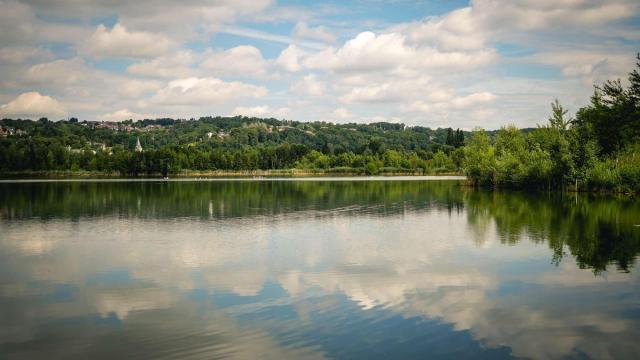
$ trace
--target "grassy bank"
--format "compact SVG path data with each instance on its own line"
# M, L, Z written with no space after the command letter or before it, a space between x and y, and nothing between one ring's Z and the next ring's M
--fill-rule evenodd
M386 169L373 174L359 168L336 168L332 169L283 169L261 170L239 170L235 171L225 170L209 170L205 171L195 170L185 170L178 172L168 174L169 177L179 178L200 177L209 177L213 178L226 177L284 177L337 176L369 176L373 175L382 176L418 176L431 175L454 176L464 174L451 172L436 172L411 171L403 169ZM0 179L54 179L77 178L136 178L144 177L161 178L163 174L155 173L133 176L116 172L86 171L22 171L18 172L6 172L0 173Z

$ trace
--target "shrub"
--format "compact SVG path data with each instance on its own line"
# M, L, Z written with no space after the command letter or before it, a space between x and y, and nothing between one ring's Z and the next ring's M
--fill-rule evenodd
M615 165L615 161L609 159L607 160L596 162L593 167L587 170L586 175L586 179L588 188L596 190L614 190L620 182L620 175L618 170Z

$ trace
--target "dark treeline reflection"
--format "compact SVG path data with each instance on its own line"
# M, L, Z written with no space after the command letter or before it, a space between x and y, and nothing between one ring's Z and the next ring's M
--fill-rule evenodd
M526 193L473 191L465 194L465 206L470 224L480 227L490 221L494 222L502 242L506 244L516 244L525 236L535 242L546 242L553 252L553 261L558 264L566 254L567 247L581 268L592 268L596 274L604 270L608 264L616 264L619 270L628 271L640 250L640 203L635 199L580 195L578 196L541 193L535 194Z
M33 183L0 183L0 215L3 219L12 220L32 218L48 219L53 218L73 218L109 215L127 217L156 218L188 217L217 218L240 217L259 215L276 215L308 210L331 212L335 210L348 214L392 215L406 211L430 208L435 206L451 210L462 208L463 197L457 182L427 181L209 181L180 182L55 182Z
M349 216L368 215L387 216L431 209L459 213L464 210L470 227L476 232L489 230L488 224L494 224L502 242L506 244L516 244L524 238L541 243L546 242L552 251L552 262L559 263L568 251L574 257L581 268L593 269L596 274L606 269L607 265L615 264L620 271L629 271L640 249L640 202L634 199L584 195L575 196L541 193L491 192L466 188L454 181L222 181L158 182L76 182L0 183L0 217L5 220L66 218L77 219L84 217L110 216L148 218L196 217L204 219L219 219L256 216L295 215L308 216L309 210L316 216Z

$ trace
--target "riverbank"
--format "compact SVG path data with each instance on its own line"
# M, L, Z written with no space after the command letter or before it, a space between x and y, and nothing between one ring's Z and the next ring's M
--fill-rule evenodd
M225 170L205 171L184 170L179 172L167 174L171 178L221 178L244 177L265 177L269 178L274 177L352 177L385 176L393 177L400 176L465 176L461 173L435 173L418 171L414 172L408 171L382 171L375 174L368 174L365 170L353 169L349 171L345 169L312 170L292 169L276 169L272 170L232 171ZM123 175L118 172L84 171L22 171L20 172L10 172L0 173L0 179L67 179L134 178L163 178L162 174L141 174L137 176Z

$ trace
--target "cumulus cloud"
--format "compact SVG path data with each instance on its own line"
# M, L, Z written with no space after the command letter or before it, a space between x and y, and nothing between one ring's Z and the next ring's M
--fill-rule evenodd
M347 104L354 103L365 103L388 102L397 101L402 94L394 93L391 89L392 85L388 83L376 85L360 87L356 87L352 89L346 94L340 97L340 101Z
M160 87L161 84L143 80L132 79L106 71L97 69L86 62L80 56L70 59L58 60L32 65L22 71L22 75L13 87L18 88L28 88L47 93L49 95L64 102L65 106L76 116L92 119L99 114L130 106L122 102L134 97L145 95Z
M353 117L353 115L347 108L341 107L334 110L331 115L336 118L341 119L348 119Z
M476 50L487 46L487 38L512 38L515 31L529 31L543 30L548 32L557 29L576 29L580 31L590 31L589 27L629 17L638 12L638 4L628 0L606 1L540 1L520 0L504 2L489 0L476 0L471 2L470 6L452 11L442 16L428 17L420 21L401 24L392 28L392 31L403 33L411 43L432 45L443 51L464 50Z
M106 57L143 58L157 56L165 53L174 46L173 42L164 35L147 32L135 32L129 31L122 24L118 23L110 31L103 25L99 25L96 30L84 44L82 48L85 52L93 56Z
M49 85L53 85L66 84L64 85L94 82L96 73L88 67L83 59L79 57L66 60L57 60L50 62L37 64L29 67L26 73L26 79L29 83Z
M405 34L408 41L413 44L432 45L443 51L470 50L476 50L481 49L486 46L486 39L485 34L476 27L476 22L472 13L472 8L468 7L453 11L442 17L429 17L421 21L408 23L399 25L392 30Z
M416 101L407 107L407 110L412 111L430 112L437 111L468 109L475 106L487 104L492 102L498 97L491 92L480 92L478 93L474 93L464 96L453 97L447 100L430 102L420 101Z
M305 66L315 69L321 69L342 72L352 72L397 71L405 68L414 69L442 68L455 69L471 69L478 66L490 64L495 61L497 57L495 51L488 49L483 49L472 52L453 51L444 52L432 47L420 47L408 44L406 36L400 33L384 33L377 35L372 32L362 32L338 49L330 48L309 56L304 61Z
M310 74L303 77L303 79L295 83L290 87L290 91L295 94L301 94L311 96L320 96L324 94L325 90L325 85L318 78L316 74Z
M101 115L97 117L98 120L107 121L117 122L126 120L131 119L138 120L136 119L154 118L154 116L150 114L143 114L132 112L127 109L122 109L114 112Z
M637 13L639 6L637 2L628 0L619 0L605 1L599 0L559 1L541 1L521 0L505 2L498 2L491 0L476 0L471 3L477 25L495 31L506 28L526 30L557 28L566 28L578 26L592 26L630 17Z
M207 77L203 78L191 77L171 81L163 88L158 91L151 99L151 103L165 105L198 105L200 106L211 103L219 103L239 98L259 98L265 96L268 92L265 87L248 84L236 81L230 82L226 82L217 78Z
M374 77L365 77L348 78L345 86L348 90L344 95L339 98L341 102L349 104L356 103L384 103L397 102L405 100L422 99L432 101L445 101L453 98L453 92L449 89L432 81L430 77L426 76L422 76L414 78L401 78L385 77L386 80L381 81Z
M195 76L198 71L191 66L199 59L199 56L193 52L188 50L182 50L170 55L162 56L149 60L140 62L130 65L127 69L128 72L132 74L151 77L166 78L175 78Z
M479 93L475 93L465 96L454 98L451 102L451 106L458 109L486 103L494 101L497 96L489 92L481 92Z
M231 115L240 115L250 117L265 117L282 118L286 117L289 113L290 109L286 107L276 108L272 108L266 105L262 105L264 106L246 107L241 106L234 108Z
M118 92L116 86L121 83L121 77L94 68L90 66L80 57L76 57L71 59L59 60L33 65L26 70L25 75L22 79L22 86L36 87L39 89L45 89L53 95L66 97L65 101L68 105L72 102L78 102L81 108L89 107L101 102L106 98Z
M42 117L50 117L55 119L67 116L67 110L65 106L50 96L42 95L37 92L27 92L21 94L16 98L8 103L0 106L0 113L3 117L16 118L29 118L36 119Z
M294 28L292 34L294 37L298 38L318 40L329 43L335 42L336 38L325 26L310 27L304 22L298 22Z
M542 64L554 66L561 68L561 74L566 77L581 79L585 85L590 86L595 83L602 82L608 79L625 78L627 73L633 66L633 62L634 58L628 54L617 49L609 49L609 51L579 50L571 50L573 49L562 50L552 49L554 50L542 51L529 57L531 61Z
M259 49L253 46L244 45L231 48L230 49L214 53L206 58L199 66L217 76L227 75L230 76L261 76L265 74L268 63L263 57Z
M377 35L372 32L362 32L352 39L348 41L339 49L330 48L310 56L305 61L306 66L312 68L341 71L346 70L364 71L369 70L382 70L398 66L406 59L410 56L410 49L404 46L404 38L398 34L385 34Z
M146 93L150 92L155 91L161 88L161 83L157 81L149 80L148 81L142 80L126 80L119 88L119 94L125 97L137 97L141 96Z
M305 56L307 53L300 49L295 45L290 45L281 52L276 60L275 64L281 68L289 72L295 72L300 70L301 66L299 62L301 57Z

